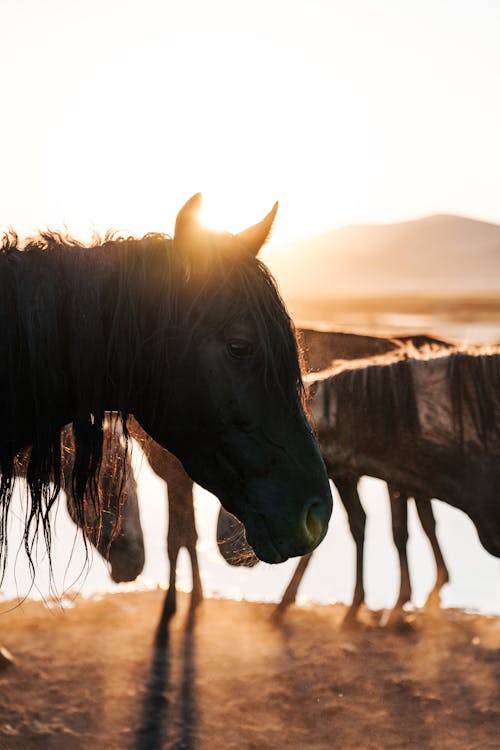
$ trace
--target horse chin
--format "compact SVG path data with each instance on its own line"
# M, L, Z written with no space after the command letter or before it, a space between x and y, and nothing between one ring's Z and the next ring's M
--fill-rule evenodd
M282 555L274 544L269 534L265 536L261 533L253 539L247 527L247 540L257 557L262 561L271 564L278 564L286 561L288 557Z
M269 563L275 564L283 562L293 557L300 557L308 554L322 542L327 530L327 525L314 539L290 533L286 535L278 532L264 515L257 513L247 514L244 521L246 541L260 560Z
M290 556L280 551L273 540L267 524L263 516L259 514L252 515L244 521L246 540L249 546L251 547L255 554L261 561L272 564L278 564L286 561Z
M225 502L228 498L223 499L219 496L222 506L223 522L228 538L217 538L223 556L229 564L239 566L247 564L251 567L260 560L267 563L276 564L286 561L288 557L279 550L273 540L264 516L247 509L241 514L229 503ZM228 518L232 520L228 524Z
M142 542L142 530L141 533L141 538L135 543L129 539L126 533L121 532L112 542L108 550L108 544L103 539L103 544L98 546L99 551L104 558L108 560L110 567L110 574L112 579L115 583L130 582L135 580L141 573L144 567L145 561L145 553L144 546Z
M330 503L322 502L319 494L302 503L294 502L293 514L276 511L287 497L290 489L287 484L268 476L261 476L251 481L242 482L241 476L236 472L234 465L225 455L223 451L216 451L200 462L204 447L200 447L194 463L188 453L184 467L193 480L217 496L224 508L238 518L245 527L246 541L260 560L273 564L283 563L291 557L302 556L312 551L322 540L326 533L331 512L331 500L329 484L325 472L325 481ZM308 486L302 494L307 498ZM226 478L224 484L220 477Z

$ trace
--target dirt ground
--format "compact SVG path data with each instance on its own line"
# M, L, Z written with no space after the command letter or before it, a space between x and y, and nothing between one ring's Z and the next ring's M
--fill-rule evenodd
M0 750L58 749L152 750L166 747L187 750L312 750L388 748L491 749L500 747L500 618L447 610L435 615L419 611L411 614L406 625L394 631L378 625L383 613L363 612L363 623L349 632L340 627L346 609L341 605L292 608L279 625L271 619L272 605L209 599L190 617L187 595L181 595L179 610L169 624L160 621L164 592L158 591L110 595L98 601L79 599L73 609L49 608L31 601L0 617L0 640L16 661L0 663Z

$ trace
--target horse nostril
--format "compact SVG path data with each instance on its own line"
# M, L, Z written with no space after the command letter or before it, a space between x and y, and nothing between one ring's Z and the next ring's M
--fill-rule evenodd
M323 505L320 501L312 499L307 506L304 513L304 525L308 536L313 543L320 539L320 538L324 533L326 525L324 515Z

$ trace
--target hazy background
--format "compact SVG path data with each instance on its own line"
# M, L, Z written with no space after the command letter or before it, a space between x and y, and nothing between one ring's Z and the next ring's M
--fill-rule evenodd
M230 0L0 0L2 51L0 58L0 227L13 226L22 236L43 227L66 228L83 238L111 227L126 232L173 231L176 212L187 198L201 190L205 198L205 221L234 232L260 219L278 198L280 207L272 239L264 253L298 322L384 333L433 331L461 342L500 341L500 145L499 49L500 5L494 0L253 0L247 3ZM440 510L440 533L459 589L450 589L446 603L474 606L500 612L499 565L478 546L474 531L456 510ZM286 582L291 565L234 574L222 565L212 544L216 502L198 491L198 507L204 534L200 547L207 590L276 599ZM395 558L389 543L385 490L382 484L366 479L361 490L369 516L369 603L390 605L397 585ZM338 502L330 533L307 577L305 593L321 600L350 599L353 577L353 550ZM144 467L141 473L141 495L149 548L147 581L165 580L162 525L165 519L164 491ZM418 571L418 598L422 599L433 578L428 553L412 517L412 569ZM20 557L16 584L13 557L4 596L28 591ZM70 526L60 529L60 588L71 583L73 574L64 575ZM103 566L94 567L84 586L88 593L108 586ZM188 581L185 565L180 579Z
M274 239L291 241L344 224L400 221L437 213L461 214L499 224L500 152L498 142L500 122L498 29L500 25L500 7L495 0L303 0L210 0L4 0L0 3L2 116L0 126L1 224L12 224L23 231L49 224L86 232L92 224L103 230L111 226L136 232L173 229L175 214L182 202L199 189L205 193L207 219L233 231L257 220L279 199L281 204Z

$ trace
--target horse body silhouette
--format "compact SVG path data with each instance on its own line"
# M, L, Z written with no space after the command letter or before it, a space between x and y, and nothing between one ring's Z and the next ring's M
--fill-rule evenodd
M333 331L319 331L311 329L301 329L305 360L310 370L323 370L330 367L349 367L349 361L359 359L364 360L396 352L408 347L412 349L441 350L451 350L455 345L442 339L427 335L409 335L390 338ZM400 572L400 586L397 600L389 617L389 624L397 622L400 618L404 604L411 600L412 592L407 555L408 532L407 507L409 500L413 497L423 530L429 540L436 564L436 579L425 605L438 605L440 588L449 581L449 574L436 533L436 523L430 496L409 492L404 485L396 486L388 481L393 540L398 553ZM358 472L339 463L333 471L330 464L329 474L336 487L347 514L349 526L356 548L356 575L353 599L345 618L346 623L354 621L361 605L366 600L363 580L366 515L358 494L358 482L364 472ZM309 555L300 560L277 608L278 615L295 601L299 587L311 557ZM226 521L221 521L221 533L225 534ZM237 552L232 548L228 553L237 560ZM320 443L321 451L326 450L323 444L326 437L322 436ZM223 510L220 517L225 518Z
M500 354L496 351L474 351L431 352L427 356L399 356L388 362L384 360L350 368L320 379L314 384L309 401L312 414L316 419L323 457L329 471L375 476L418 496L435 497L465 512L473 521L482 544L491 555L500 556L500 496L498 492L500 473Z
M364 597L362 578L362 552L364 533L364 513L357 495L357 477L364 474L385 480L390 488L392 511L400 513L405 506L398 488L405 487L404 497L410 495L415 498L424 529L430 538L438 568L437 582L429 597L435 601L440 588L449 577L435 535L435 522L428 498L435 497L465 512L475 525L480 541L488 552L500 557L500 498L498 492L500 470L500 353L433 352L428 358L406 357L389 363L382 360L319 379L313 386L309 402L318 426L318 435L327 470L341 490L342 500L346 500L352 532L357 546L357 574L355 596L346 619L353 619ZM294 598L310 558L309 554L300 561L278 609L279 614ZM409 581L402 576L400 595L389 620L397 621L404 600L410 592ZM396 542L399 552L405 547L407 535L403 533ZM345 413L346 399L356 406L349 416ZM404 548L404 561L407 571L406 552Z
M403 346L413 347L420 350L424 348L439 349L451 349L457 345L432 335L424 334L413 334L390 337L357 333L347 331L325 330L302 327L298 329L298 336L303 352L305 371L309 373L336 367L340 360L358 360L367 359L383 355L398 350Z
M60 489L61 463L60 427L72 421L75 441L74 497L77 516L84 522L84 496L97 497L96 479L101 461L104 411L116 411L122 422L132 413L148 434L178 457L195 481L219 497L224 506L244 523L249 541L261 559L274 563L312 550L326 534L332 501L325 469L302 405L302 382L293 327L271 276L255 257L270 232L277 206L262 222L237 235L210 232L200 225L199 216L201 196L196 195L179 211L173 241L162 235L147 235L141 240L108 238L96 247L84 247L53 233L45 233L20 250L13 235L5 239L0 260L0 317L3 333L0 342L0 415L2 430L0 437L0 551L5 562L8 512L15 476L14 459L19 450L31 445L27 476L30 498L24 540L29 554L40 525L50 551L50 510Z

